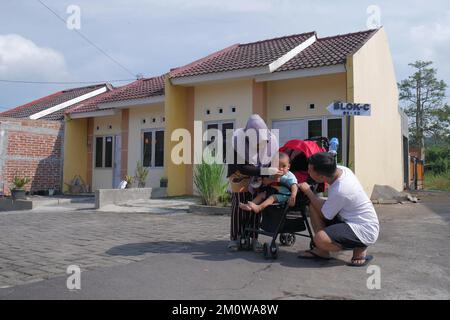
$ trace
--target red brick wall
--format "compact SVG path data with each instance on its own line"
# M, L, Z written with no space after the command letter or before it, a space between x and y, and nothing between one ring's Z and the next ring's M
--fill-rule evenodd
M54 188L61 191L62 157L63 131L63 123L54 121L28 120L12 119L2 118L0 121L0 129L3 133L3 137L0 146L1 150L0 177L1 187L3 187L3 193L8 195L14 176L27 177L32 180L26 187L26 191L39 191Z

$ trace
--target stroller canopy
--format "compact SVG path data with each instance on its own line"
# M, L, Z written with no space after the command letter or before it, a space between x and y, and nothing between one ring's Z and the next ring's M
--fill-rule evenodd
M294 140L289 140L284 146L280 148L280 152L284 152L290 156L291 160L301 153L307 158L316 153L322 152L326 152L326 150L322 148L314 141Z
M279 149L280 152L284 152L290 157L291 161L291 170L294 174L299 182L306 182L308 178L308 158L315 153L326 152L325 148L321 148L315 141L293 140L289 140L284 146Z

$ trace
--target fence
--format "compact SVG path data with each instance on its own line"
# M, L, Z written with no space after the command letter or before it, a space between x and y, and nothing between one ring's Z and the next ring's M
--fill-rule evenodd
M410 158L410 173L409 175L410 179L409 184L409 188L415 190L422 190L424 187L424 161L412 156Z

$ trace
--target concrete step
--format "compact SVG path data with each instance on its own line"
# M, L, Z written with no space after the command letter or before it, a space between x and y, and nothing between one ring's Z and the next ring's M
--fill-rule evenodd
M93 196L76 196L72 197L64 196L49 197L43 196L31 196L26 199L22 200L14 200L11 198L0 198L0 211L10 211L29 210L34 209L39 207L50 206L54 206L75 203L94 203L95 199Z

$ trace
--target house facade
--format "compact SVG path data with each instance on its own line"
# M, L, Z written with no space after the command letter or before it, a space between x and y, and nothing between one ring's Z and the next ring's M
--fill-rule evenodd
M319 135L340 138L339 160L346 163L346 138L350 135L349 154L349 163L359 178L366 192L370 195L375 184L388 185L400 190L404 187L401 117L398 107L398 95L395 75L385 30L380 29L318 39L314 32L230 47L171 72L166 81L166 131L171 132L177 128L183 127L193 133L193 120L201 121L204 128L242 128L251 113L260 114L270 127L279 129L281 145L291 139L302 139ZM192 165L176 165L166 158L166 167L169 195L193 193ZM371 117L352 117L350 129L347 133L344 118L330 115L326 108L333 101L368 103L372 105ZM172 149L177 142L166 139L166 150Z
M134 175L138 161L151 171L145 184L152 187L159 185L160 178L164 176L164 138L165 118L164 103L165 99L164 90L164 76L141 79L98 96L73 106L66 111L65 150L64 177L65 181L76 175L80 175L91 190L116 188L126 175Z
M30 179L30 183L25 186L26 190L31 193L46 194L50 188L57 192L62 190L63 184L64 111L78 102L88 100L113 88L108 84L99 84L59 91L4 112L0 114L0 194L9 195L14 177L26 177Z
M184 66L172 69L167 74L157 77L140 79L121 87L111 87L107 90L64 109L64 151L63 180L68 183L75 175L80 175L92 191L104 188L116 188L126 175L134 175L138 161L150 170L146 186L157 187L162 176L168 179L167 195L195 194L193 179L193 165L189 163L175 164L171 158L171 152L180 141L171 135L178 129L186 129L194 138L195 134L194 123L201 124L202 130L215 129L222 131L244 127L250 114L258 114L267 122L268 126L279 130L280 146L290 139L304 139L316 136L337 137L340 142L337 161L344 163L348 161L369 196L375 184L389 185L399 190L403 189L408 170L407 145L402 127L402 116L398 107L397 84L385 29L371 30L321 38L314 32L305 33L244 44L235 44ZM330 115L326 107L336 101L371 103L372 109L371 117L351 117L349 133L343 117ZM347 136L351 141L347 147Z

